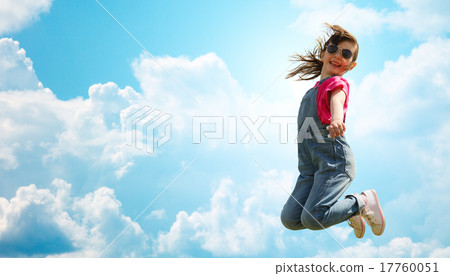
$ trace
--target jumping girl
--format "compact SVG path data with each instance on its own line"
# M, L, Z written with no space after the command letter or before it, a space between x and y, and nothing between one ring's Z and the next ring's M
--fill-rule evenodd
M385 227L385 218L377 194L373 189L365 191L360 194L350 194L339 200L355 176L355 162L353 153L346 140L344 134L346 130L345 121L349 97L349 84L342 76L355 67L359 48L356 38L340 26L326 24L330 31L327 39L317 39L317 46L305 55L295 55L294 60L300 64L286 76L287 78L296 77L300 80L310 80L320 76L320 81L304 95L300 107L298 117L298 168L300 173L295 188L283 208L281 215L281 221L286 228L293 230L309 229L314 230L324 229L347 220L353 229L357 238L362 238L365 233L365 220L375 235L381 235Z

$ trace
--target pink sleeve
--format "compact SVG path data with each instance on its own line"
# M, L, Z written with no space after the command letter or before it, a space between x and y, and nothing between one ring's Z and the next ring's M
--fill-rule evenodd
M344 122L345 120L345 115L347 110L349 94L349 83L343 78L339 76L335 76L327 79L319 86L317 96L317 106L319 118L322 123L327 125L331 123L331 117L330 106L328 96L328 92L333 90L339 87L346 95L346 99L344 105Z

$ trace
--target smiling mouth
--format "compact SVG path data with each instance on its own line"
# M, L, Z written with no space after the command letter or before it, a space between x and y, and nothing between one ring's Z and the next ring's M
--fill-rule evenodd
M330 64L334 67L339 68L342 66L338 63L334 62L330 62Z

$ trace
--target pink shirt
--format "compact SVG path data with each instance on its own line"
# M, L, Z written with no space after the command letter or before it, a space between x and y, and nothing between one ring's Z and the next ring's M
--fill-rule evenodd
M344 109L344 122L347 109L349 96L349 83L343 78L339 76L334 76L326 79L319 85L320 82L317 82L315 86L316 88L318 85L317 100L317 104L318 114L319 118L322 123L327 125L331 123L331 118L332 120L330 109L330 99L328 99L328 92L333 90L339 88L345 93L346 97L343 109Z

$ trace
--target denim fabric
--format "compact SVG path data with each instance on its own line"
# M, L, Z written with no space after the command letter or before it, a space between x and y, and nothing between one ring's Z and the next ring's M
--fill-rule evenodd
M316 102L318 88L314 87L307 92L303 98L300 106L298 118L298 126L299 132L305 122L314 122L322 136L318 137L313 134L318 132L310 131L308 136L299 137L298 150L298 168L300 172L295 188L283 208L281 215L281 221L286 228L293 230L307 229L320 230L345 221L360 211L364 206L361 196L356 194L347 196L339 200L352 181L355 176L355 160L351 149L346 141L345 137L329 138L327 128L319 120Z

